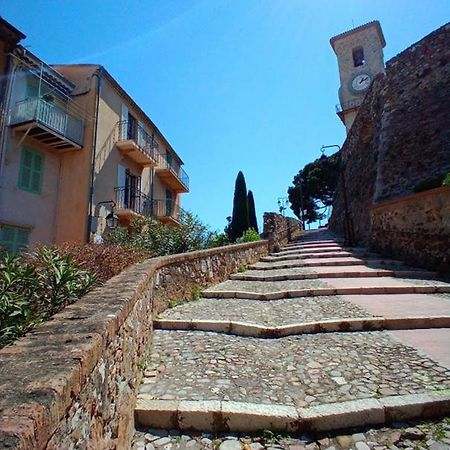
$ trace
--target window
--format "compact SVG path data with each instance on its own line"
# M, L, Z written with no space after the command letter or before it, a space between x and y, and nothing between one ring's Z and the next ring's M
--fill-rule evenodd
M29 237L30 231L24 228L5 225L3 225L0 230L0 247L10 253L14 254L19 252L27 247L29 242Z
M44 157L39 153L27 147L22 147L18 184L19 188L26 191L39 194L42 189L44 162Z
M353 59L354 65L354 67L356 67L364 65L365 62L364 55L363 47L357 47L352 50Z

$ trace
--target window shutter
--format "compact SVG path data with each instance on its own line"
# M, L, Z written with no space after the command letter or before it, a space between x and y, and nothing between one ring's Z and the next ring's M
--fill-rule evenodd
M44 157L39 153L27 148L23 148L22 151L18 185L20 189L35 193L40 193L42 188L44 161Z

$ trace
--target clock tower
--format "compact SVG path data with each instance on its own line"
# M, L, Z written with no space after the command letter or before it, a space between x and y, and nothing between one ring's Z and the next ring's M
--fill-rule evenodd
M340 34L331 38L330 43L337 57L340 77L340 82L339 95L340 105L337 105L337 114L345 125L348 133L352 125L365 94L370 86L375 75L385 71L384 63L383 50L386 44L379 21L373 21Z

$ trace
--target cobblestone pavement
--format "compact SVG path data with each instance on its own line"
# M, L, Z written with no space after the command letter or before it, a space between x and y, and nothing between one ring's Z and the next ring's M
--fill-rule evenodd
M247 337L200 331L154 330L153 352L147 362L140 393L147 399L193 401L221 400L249 404L309 408L347 401L426 393L450 393L450 371L443 359L448 343L440 341L449 333L415 333L412 339L399 339L395 331L375 331L323 333L318 327L315 333L268 339ZM394 298L385 292L411 292L410 286L433 285L435 281L380 276L371 278L342 277L344 266L363 263L358 258L370 258L364 262L366 267L406 267L394 261L386 261L363 250L348 256L341 252L338 258L321 258L314 254L306 259L265 258L245 273L262 275L283 274L289 278L282 281L258 281L228 280L207 290L209 297L169 309L159 316L163 319L229 320L259 325L276 326L332 319L345 319L372 316L363 308L369 308L368 303L347 300L340 296L303 297L266 301L232 298L219 298L222 291L267 294L275 292L350 287L355 290L375 287L374 302L379 297L378 311L390 313L394 310L400 319L411 313L409 299L405 299L404 315L400 301L393 307ZM331 435L315 438L275 436L269 432L251 437L232 435L221 436L180 434L175 432L144 430L136 435L135 448L150 450L161 447L165 450L185 449L256 450L270 449L307 450L369 450L429 448L433 450L450 450L449 421L422 425L418 425L412 430L398 428L368 429L342 435ZM321 260L332 268L334 278L295 280L290 275L312 273L315 269L304 264L320 264ZM308 240L329 238L330 233L309 234ZM434 294L434 298L449 299L450 293ZM439 303L434 301L434 312L442 315Z
M400 423L390 427L368 428L353 430L348 430L344 433L330 433L314 436L303 435L295 436L274 433L267 430L257 435L250 435L231 433L224 433L216 435L205 433L181 433L176 430L166 430L144 429L136 433L132 450L153 450L157 449L174 450L260 450L268 449L275 450L381 450L413 449L450 450L450 417L439 421L419 422L408 424Z
M289 290L314 289L325 288L329 287L326 283L318 279L308 279L306 280L297 280L275 281L252 281L232 280L228 280L215 286L210 289L205 290L207 291L237 291L261 293L268 293Z
M161 400L226 400L265 404L283 404L301 407L381 396L411 394L450 389L450 370L440 367L433 361L389 336L388 332L336 333L296 336L270 340L240 337L210 332L156 330L154 334L154 351L147 368L146 377L140 391Z
M189 320L193 319L206 320L226 320L271 326L279 326L297 323L311 322L330 319L368 317L373 316L369 312L338 296L321 296L317 297L303 297L262 302L244 299L203 299L186 303L165 311L158 318L165 319Z

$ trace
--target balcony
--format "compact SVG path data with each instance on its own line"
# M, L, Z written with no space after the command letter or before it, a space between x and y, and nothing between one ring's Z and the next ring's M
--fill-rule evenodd
M177 226L181 226L181 216L183 212L182 208L172 200L153 200L153 205L152 212L154 217L161 222L168 225Z
M148 196L137 189L134 190L127 187L115 187L116 197L116 206L114 211L117 215L122 223L128 223L134 218L142 216L154 218L165 224L177 226L181 226L180 217L183 212L182 208L171 200L153 200Z
M121 222L128 222L139 216L143 216L152 217L152 199L138 189L133 189L121 186L123 187L116 187L115 190L116 204L115 211Z
M359 99L354 99L340 104L336 104L336 113L338 114L348 110L358 108L361 104L363 99L361 98L357 98Z
M84 130L84 125L83 121L71 115L65 110L52 102L47 101L42 98L30 98L16 103L12 108L10 125L16 130L25 131L26 135L38 140L50 147L63 151L77 150L82 148L83 144Z
M149 134L140 126L137 123L129 121L122 121L117 123L115 136L116 136L115 142L118 149L124 154L137 163L144 167L154 167L157 163L159 154L158 149L158 144L153 137Z
M189 192L189 178L187 174L181 167L177 169L173 165L168 162L161 156L158 167L156 169L156 173L161 180L173 191L179 193L184 193Z

